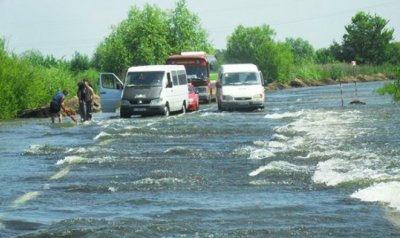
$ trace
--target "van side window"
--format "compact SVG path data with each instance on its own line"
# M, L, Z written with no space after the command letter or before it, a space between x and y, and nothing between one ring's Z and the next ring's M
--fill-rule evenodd
M124 87L111 75L102 75L102 81L101 79L102 86L103 88L112 89L121 89Z
M173 86L178 85L178 76L176 71L171 71L172 76L173 80L173 85L175 85Z
M183 70L179 70L178 73L179 85L185 85L187 84L187 80L185 71Z

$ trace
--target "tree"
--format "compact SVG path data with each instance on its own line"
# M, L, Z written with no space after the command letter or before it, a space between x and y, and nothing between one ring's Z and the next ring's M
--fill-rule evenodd
M114 27L112 32L97 48L93 60L95 67L100 70L117 73L119 75L123 75L127 68L134 65L164 64L166 59L170 54L190 50L200 50L212 53L213 49L207 40L207 36L206 31L201 28L199 18L187 9L185 0L179 0L174 11L164 11L155 6L146 5L142 10L136 7L131 8L127 19L121 22L118 26Z
M121 22L119 26L115 27L112 32L97 48L93 60L97 68L104 71L114 72L121 75L126 71L128 67L135 65L158 64L163 63L170 50L170 47L167 41L168 33L168 28L166 14L160 8L147 5L141 10L136 7L131 8L127 19Z
M199 17L188 10L185 0L179 0L176 4L175 9L170 13L168 17L169 31L168 41L171 48L173 52L178 53L185 51L204 51L209 53L213 53L214 49L208 41L208 35L205 29L202 28Z
M307 41L301 38L286 38L285 43L289 46L294 58L294 63L298 65L300 65L304 63L313 63L315 58L315 52L313 46Z
M400 64L400 42L393 42L388 45L386 58L388 63L396 65Z
M385 29L388 21L376 15L372 16L363 12L358 12L352 19L351 24L347 25L345 28L347 32L343 37L343 53L344 59L348 62L355 60L360 63L375 64L380 64L385 61L386 51L390 41L393 39L393 29Z
M76 73L87 70L90 68L90 60L88 56L80 54L79 52L75 52L74 56L73 57L70 62L70 70Z
M293 56L288 45L274 42L273 39L275 32L267 25L263 25L259 27L246 27L239 25L231 36L228 37L226 60L232 63L253 63L257 65L263 73L265 79L270 82L276 80L285 81L290 73L290 68L293 64Z

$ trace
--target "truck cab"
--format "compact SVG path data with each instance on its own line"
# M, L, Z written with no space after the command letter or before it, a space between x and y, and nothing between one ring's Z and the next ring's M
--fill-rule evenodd
M204 52L183 52L177 55L172 55L167 59L166 63L169 65L184 65L187 73L188 80L196 89L198 93L200 102L204 102L209 103L216 98L216 90L215 85L210 79L210 72L212 68L212 62L216 62L215 56L208 55Z

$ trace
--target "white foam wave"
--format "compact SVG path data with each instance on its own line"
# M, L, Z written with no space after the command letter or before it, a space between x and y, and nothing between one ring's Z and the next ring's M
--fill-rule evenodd
M112 134L102 131L104 132L100 132L98 135L94 137L94 140L107 139L108 139L112 138L116 136L121 137L128 137L134 135L131 133L126 132L124 133L118 133Z
M289 118L298 117L304 114L306 112L303 110L295 112L273 113L275 114L267 114L265 117L265 118L270 119L282 119Z
M184 183L184 181L180 179L171 177L167 177L165 178L156 179L150 178L146 178L133 182L133 184L138 185L162 185L173 184Z
M12 207L15 208L21 207L22 206L26 203L37 198L40 194L40 192L36 191L32 191L34 192L29 192L19 197L12 203Z
M281 138L287 140L276 141L278 140L266 141L256 141L253 143L257 146L260 146L265 148L272 152L273 153L278 153L292 151L296 151L303 146L305 142L304 138L300 137L295 137L291 139L283 137Z
M387 170L381 165L381 161L377 159L365 159L365 158L353 160L348 160L335 158L323 162L319 162L316 168L316 170L312 178L313 182L319 184L325 184L328 186L336 186L340 184L352 182L363 181L367 180L377 182L389 180L395 178L399 178L395 174L399 172L398 170Z
M288 181L280 181L276 182L268 180L262 179L258 179L260 180L254 180L249 182L250 185L260 186L271 185L288 185L291 183Z
M275 155L274 153L269 150L265 149L252 149L250 153L250 157L247 159L256 160L264 159L268 158L276 156Z
M36 145L29 145L29 148L24 152L26 153L33 154L37 154L41 152L46 146L47 145L38 145L34 144Z
M63 169L58 172L52 176L51 175L50 180L57 180L63 177L70 172L70 171L69 167L67 167Z
M107 133L103 131L101 132L96 136L95 135L94 140L98 140L106 137L110 137L112 135L108 133Z
M281 134L274 134L271 138L271 140L284 141L290 140L288 139L290 138L286 136Z
M366 202L381 202L387 204L391 207L397 209L395 210L400 211L400 182L396 181L388 182L374 184L373 186L363 189L359 190L351 195L352 198L356 198Z
M188 151L189 149L185 147L181 146L175 146L177 147L172 147L165 150L164 153L168 154L171 153L180 153Z
M57 161L56 165L73 164L91 164L96 163L100 164L104 163L113 162L114 160L114 158L109 156L97 158L87 158L80 156L66 156L64 159L60 160Z
M255 170L250 173L249 172L249 176L256 176L266 171L270 171L289 172L304 172L308 171L309 168L306 166L300 166L284 161L274 161L264 166L262 166Z

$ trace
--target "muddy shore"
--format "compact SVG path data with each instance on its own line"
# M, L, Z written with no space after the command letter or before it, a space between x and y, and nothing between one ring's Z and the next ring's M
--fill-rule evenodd
M276 82L270 83L265 87L267 91L279 90L283 89L294 88L306 87L315 86L321 86L338 84L342 83L343 84L347 83L364 82L379 81L386 80L390 80L391 78L381 73L377 73L379 74L371 75L360 75L353 77L354 76L348 77L344 77L340 79L336 80L329 79L317 80L307 80L295 79L285 83Z

